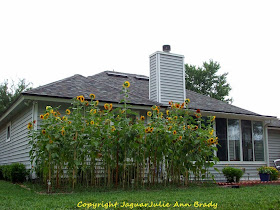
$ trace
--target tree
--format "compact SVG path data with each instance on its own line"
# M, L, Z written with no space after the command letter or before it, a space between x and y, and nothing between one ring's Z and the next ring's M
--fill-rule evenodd
M227 102L232 102L233 99L228 97L231 89L230 85L227 82L227 77L228 73L225 73L221 75L216 74L220 68L220 64L217 62L212 61L214 60L210 60L209 63L205 62L204 62L202 67L197 67L193 65L185 64L186 80L186 89L194 91L198 93L206 95L216 99L221 100Z
M10 86L8 80L4 80L4 82L0 84L0 115L12 104L23 91L31 89L31 83L25 81L27 80L24 79L19 79L18 83L16 84L12 81Z

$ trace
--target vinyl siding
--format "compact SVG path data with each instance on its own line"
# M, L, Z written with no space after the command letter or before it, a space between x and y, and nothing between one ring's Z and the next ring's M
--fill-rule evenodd
M280 159L280 130L276 130L268 129L268 139L269 157L269 164L270 166L274 166L273 160L278 159Z
M166 105L170 102L168 101L178 102L182 103L185 99L184 68L184 60L183 56L172 54L168 54L161 52L157 52L150 57L150 100L156 101Z
M28 133L27 124L32 121L32 108L30 107L25 110L24 110L17 116L11 120L11 134L10 141L6 142L6 125L0 128L0 165L10 164L13 163L17 162L22 163L29 169L30 168L30 164L29 153L30 147L28 144L29 140L28 137Z
M158 86L157 81L158 83L157 76L157 72L156 59L156 55L152 55L154 56L151 56L150 61L150 89L149 87L150 95L150 100L154 101L158 101Z

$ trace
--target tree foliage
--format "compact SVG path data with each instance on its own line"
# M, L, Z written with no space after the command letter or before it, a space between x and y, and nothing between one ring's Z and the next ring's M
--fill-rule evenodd
M227 77L228 73L225 73L221 75L216 74L220 68L220 64L217 62L212 61L214 60L210 60L209 63L205 62L203 63L202 67L197 67L193 65L186 64L185 66L186 78L186 88L189 90L195 91L195 92L209 96L216 99L228 102L232 102L232 98L229 98L229 93L231 89L230 85L227 82Z
M14 81L11 82L11 85L9 85L9 81L8 80L4 80L4 82L0 84L0 115L12 104L14 100L16 100L20 93L26 90L30 89L31 83L25 81L27 80L24 79L19 79L18 83L16 85Z

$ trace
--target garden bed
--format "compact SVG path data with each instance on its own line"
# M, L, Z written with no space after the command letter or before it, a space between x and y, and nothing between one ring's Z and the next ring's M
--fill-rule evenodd
M249 181L241 181L237 183L230 183L222 182L218 182L216 183L220 186L252 186L256 185L271 184L280 184L280 180L270 181L263 182L259 180L253 180Z

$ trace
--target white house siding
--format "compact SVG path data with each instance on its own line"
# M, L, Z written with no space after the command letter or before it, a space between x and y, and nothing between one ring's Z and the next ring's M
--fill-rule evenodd
M150 93L149 91L150 97L149 95L150 100L157 101L158 101L158 90L157 81L158 83L157 78L157 72L156 67L157 69L156 62L156 55L154 55L150 57L150 87L149 89Z
M156 52L156 53L150 56L150 84L149 91L150 97L149 95L150 100L156 101L161 103L167 105L169 101L179 102L182 103L185 99L185 85L184 58L183 56L169 53L160 52Z
M280 159L280 130L272 129L268 129L268 139L269 157L269 164L270 166L274 166L273 160L278 159Z
M22 110L22 111L19 115L12 118L11 123L11 134L10 141L6 142L6 125L0 128L0 165L4 165L13 163L17 162L22 163L29 169L30 169L30 160L29 155L30 147L28 144L29 141L28 136L28 131L27 127L28 123L32 121L32 108L30 107L25 110Z
M183 63L184 61L183 57L178 57L171 54L172 55L161 54L160 57L160 102L164 104L169 104L167 103L171 100L175 102L183 102L185 98L184 97L185 90L184 81L185 78L183 77L184 73Z

